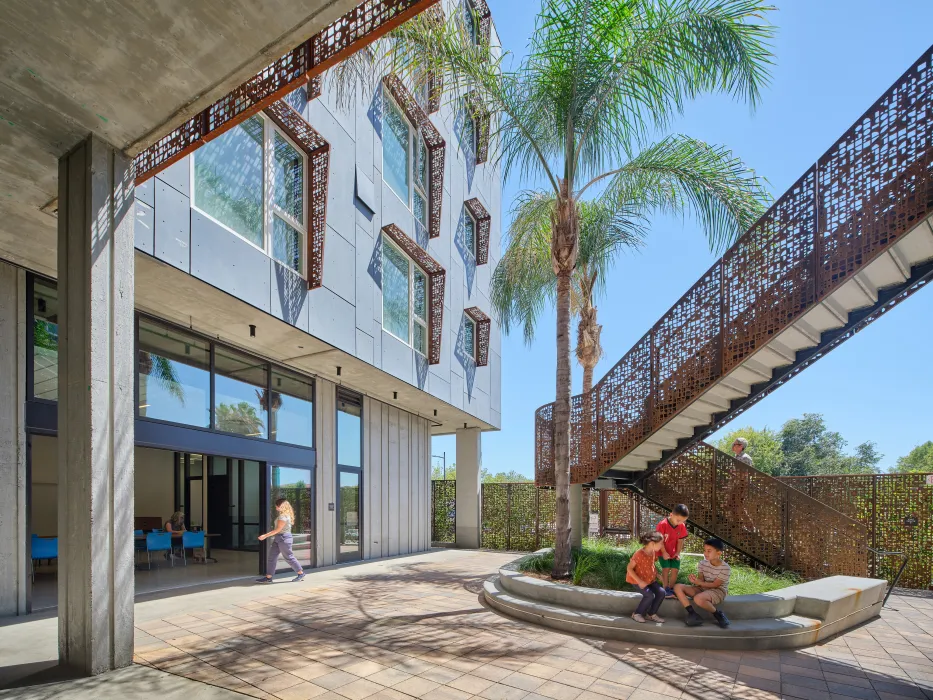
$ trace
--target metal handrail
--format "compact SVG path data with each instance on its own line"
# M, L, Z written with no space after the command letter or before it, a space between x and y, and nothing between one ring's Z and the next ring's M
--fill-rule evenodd
M877 557L882 556L903 556L903 561L883 600L882 607L884 607L893 591L900 579L909 561L909 554L905 552L895 551L887 551L870 547L866 548L875 555L877 562ZM876 569L877 572L877 564Z

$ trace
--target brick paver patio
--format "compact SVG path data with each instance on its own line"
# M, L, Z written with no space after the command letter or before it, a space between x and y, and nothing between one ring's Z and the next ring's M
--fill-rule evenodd
M881 618L821 645L793 652L726 652L647 647L562 634L506 618L484 607L479 597L482 581L515 555L484 552L447 552L442 556L424 555L378 569L366 565L344 569L339 578L317 585L313 574L302 584L281 583L265 589L266 595L235 603L218 602L201 611L138 623L136 662L256 697L286 700L470 700L659 700L663 698L824 699L933 700L933 600L924 596L893 596Z

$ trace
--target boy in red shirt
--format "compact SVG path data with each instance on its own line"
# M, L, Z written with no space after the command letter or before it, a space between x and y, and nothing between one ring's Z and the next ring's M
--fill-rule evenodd
M656 529L664 538L664 545L659 560L661 568L661 583L668 598L674 597L673 587L677 581L680 565L680 557L688 532L684 523L688 518L689 512L686 504L677 504L666 519L658 523Z

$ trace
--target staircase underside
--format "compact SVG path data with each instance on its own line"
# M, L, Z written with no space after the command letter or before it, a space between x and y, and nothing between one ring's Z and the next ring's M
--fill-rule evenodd
M840 344L933 280L933 215L905 236L744 361L714 383L703 393L604 473L604 478L615 478L622 484L643 478L726 424Z

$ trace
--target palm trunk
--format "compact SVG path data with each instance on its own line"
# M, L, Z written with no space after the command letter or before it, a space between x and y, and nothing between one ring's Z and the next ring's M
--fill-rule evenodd
M593 377L595 367L602 355L602 350L600 342L601 327L597 322L597 309L592 303L593 288L595 283L595 273L590 278L585 271L581 282L579 317L577 337L576 357L583 370L582 390L585 395L593 390ZM581 445L581 453L592 459L597 459L598 453L595 443L598 439L598 431L595 424L599 417L592 414L593 404L588 400L583 401L583 425L593 425L589 435L594 444ZM588 534L593 493L596 489L588 489L582 497L582 513L581 532L572 539L577 547Z
M557 355L556 398L554 412L555 481L556 487L556 533L554 567L552 573L552 578L568 578L570 573L571 553L571 530L569 497L570 485L569 442L569 429L571 386L570 347L570 273L560 272L557 279Z

